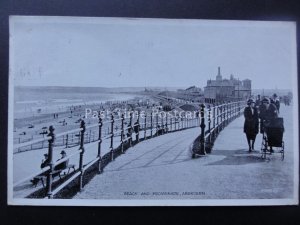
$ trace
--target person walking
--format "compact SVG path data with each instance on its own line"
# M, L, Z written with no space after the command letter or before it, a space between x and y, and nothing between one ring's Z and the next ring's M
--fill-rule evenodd
M270 99L266 98L264 98L262 102L262 104L259 115L260 121L260 132L264 134L264 133L268 134L268 128L272 122L272 120L278 117L278 111L276 106L274 105L276 104L271 103ZM272 146L270 146L270 151L273 152Z
M254 145L257 133L258 133L259 122L258 117L258 112L256 106L255 108L255 104L254 100L250 99L247 101L247 105L244 110L244 115L245 119L244 126L244 133L246 134L247 142L249 147L249 151L250 153L253 149L254 151Z
M279 114L280 108L280 100L279 100L277 95L275 92L272 97L274 98L271 99L271 103L272 103L276 106L278 114Z

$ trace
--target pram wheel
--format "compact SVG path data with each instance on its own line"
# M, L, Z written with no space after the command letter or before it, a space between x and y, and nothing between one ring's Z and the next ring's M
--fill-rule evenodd
M280 151L281 155L281 159L283 162L284 158L284 141L282 141L282 149Z
M261 157L262 159L266 159L267 150L268 146L267 143L267 139L265 135L264 135L262 140L261 149L261 155L262 153Z

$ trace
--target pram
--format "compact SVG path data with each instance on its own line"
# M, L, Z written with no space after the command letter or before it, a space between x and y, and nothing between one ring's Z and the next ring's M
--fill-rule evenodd
M270 155L274 153L278 153L281 154L281 160L284 160L284 143L283 139L284 127L283 118L274 118L274 119L267 121L263 121L262 126L263 136L261 148L261 152L262 156L260 156L264 159L266 159L266 155L268 154Z

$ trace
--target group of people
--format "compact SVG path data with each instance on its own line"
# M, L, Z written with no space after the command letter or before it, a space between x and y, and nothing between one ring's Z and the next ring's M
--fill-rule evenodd
M277 98L277 94L273 94L272 98L268 98L266 97L261 100L259 94L256 101L250 98L247 102L247 107L245 107L244 112L245 121L244 124L244 132L246 135L249 151L250 152L254 150L254 145L256 137L258 133L258 132L263 133L265 128L272 120L273 119L278 117L280 106L280 102Z
M42 169L47 166L48 166L50 162L48 154L46 154L48 153L44 154L44 160L43 158L40 168L41 166L41 170ZM68 161L67 159L66 161L65 161L61 163L60 163L54 167L54 171L55 170L65 169L67 167ZM66 152L63 149L60 154L61 154L61 159L60 157L57 161L61 160L67 156Z
M41 166L40 164L41 170L50 164L50 159L48 154L46 152L44 155L44 159L42 161ZM58 164L54 167L54 171L57 170L62 170L67 168L68 164L68 160L67 160ZM47 171L45 171L32 179L31 181L35 186L39 181L41 176L47 176L49 172ZM65 151L63 149L60 154L61 154L61 159L60 157L57 161L64 159L67 155Z

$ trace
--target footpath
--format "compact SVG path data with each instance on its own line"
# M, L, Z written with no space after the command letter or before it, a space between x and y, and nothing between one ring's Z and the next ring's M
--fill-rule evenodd
M294 195L294 165L297 161L294 157L294 151L299 150L293 147L293 127L292 106L282 106L280 116L284 117L285 129L284 137L285 145L285 158L282 162L279 154L273 154L266 160L262 159L260 151L262 135L258 133L255 145L255 151L250 153L248 151L246 138L243 129L244 118L241 116L228 125L218 136L211 153L192 160L190 149L194 139L200 134L200 128L195 128L168 134L140 143L129 150L123 155L112 162L104 169L103 173L98 175L84 187L83 191L77 194L73 199L137 199L244 199L291 199Z

